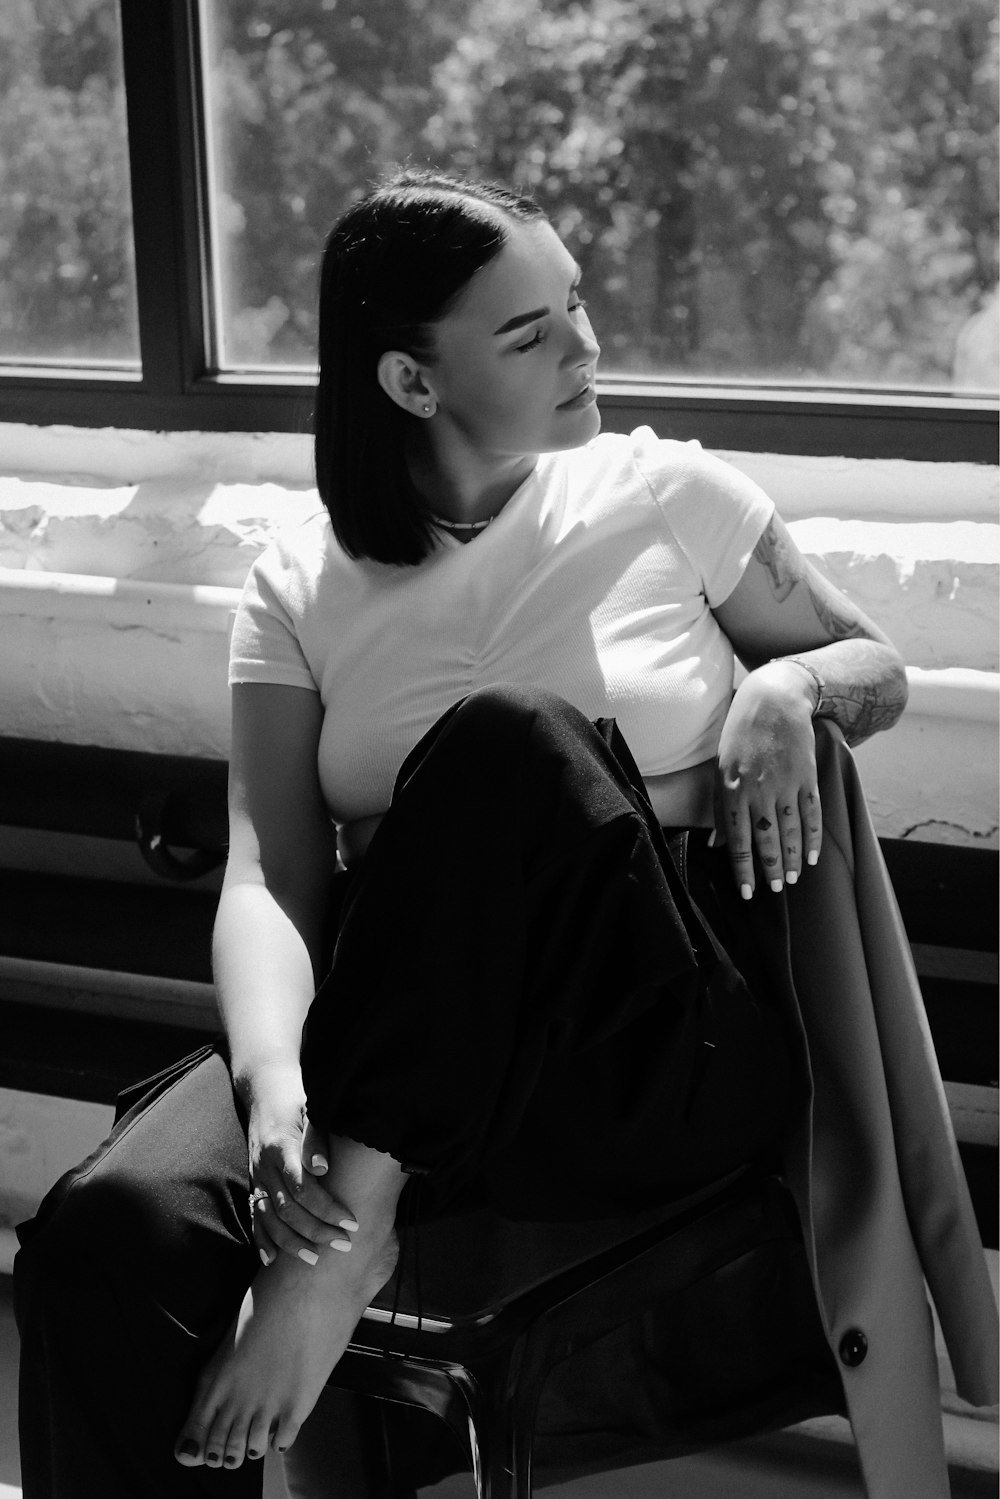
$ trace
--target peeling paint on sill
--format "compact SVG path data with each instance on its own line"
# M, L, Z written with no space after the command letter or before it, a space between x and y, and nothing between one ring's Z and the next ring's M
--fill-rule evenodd
M957 823L942 819L927 819L904 828L899 834L899 838L921 841L941 842L954 840L933 836L933 830L940 830L959 834L961 841L979 842L989 840L995 840L1000 832L1000 824L994 823L991 827L984 829L965 827Z

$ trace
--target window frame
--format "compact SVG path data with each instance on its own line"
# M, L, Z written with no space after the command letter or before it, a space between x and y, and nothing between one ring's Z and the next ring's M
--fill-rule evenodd
M7 421L162 430L309 432L315 381L308 373L246 374L214 371L208 360L213 338L209 284L209 217L203 204L206 175L197 0L120 0L142 371L0 369L0 418ZM734 450L856 457L997 463L998 402L928 393L908 394L741 384L720 385L649 379L600 379L599 397L606 430L625 431L646 423L661 435L698 438L708 447Z

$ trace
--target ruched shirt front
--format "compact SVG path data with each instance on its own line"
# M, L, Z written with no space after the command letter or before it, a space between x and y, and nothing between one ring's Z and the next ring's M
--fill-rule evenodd
M339 824L386 811L401 761L447 708L477 687L511 685L553 690L591 718L614 717L645 777L693 766L713 756L733 689L733 649L711 613L735 588L774 508L765 494L739 471L690 443L660 440L646 427L627 435L601 435L580 449L544 455L493 523L468 544L444 533L431 555L415 567L350 559L337 544L325 509L279 538L254 562L233 627L230 681L287 684L320 692L325 713L318 756L321 784L333 819Z

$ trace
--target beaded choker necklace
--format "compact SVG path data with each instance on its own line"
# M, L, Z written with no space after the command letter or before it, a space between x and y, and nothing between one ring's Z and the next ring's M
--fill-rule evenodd
M496 517L492 516L480 521L468 522L459 522L448 519L436 514L432 514L431 518L434 524L450 531L477 532L489 526Z

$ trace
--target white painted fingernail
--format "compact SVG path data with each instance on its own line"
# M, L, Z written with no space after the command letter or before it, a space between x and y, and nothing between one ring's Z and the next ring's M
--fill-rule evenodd
M745 900L751 900L753 892L750 885L745 883L740 886L740 895Z
M259 1251L259 1255L262 1262L265 1267L269 1267L271 1263L271 1260L264 1249L260 1248Z
M352 1247L351 1240L332 1240L330 1248L343 1252L349 1252Z
M810 850L807 855L807 862L810 866L814 866L818 863L819 855L818 850Z
M318 1154L314 1154L311 1159L312 1166L315 1170L326 1172L329 1168L328 1162L324 1156Z
M799 879L798 871L792 870L785 874L785 882L789 885L795 885Z
M783 881L780 879L773 879L770 883L770 889L775 893L780 893L783 888Z
M297 1253L299 1258L311 1266L315 1266L318 1262L318 1254L302 1247Z
M716 841L716 830L713 828L710 833L707 842L707 848L714 848Z
M350 1232L357 1231L359 1227L359 1223L355 1220L351 1218L347 1218L339 1221L339 1226L343 1229Z

